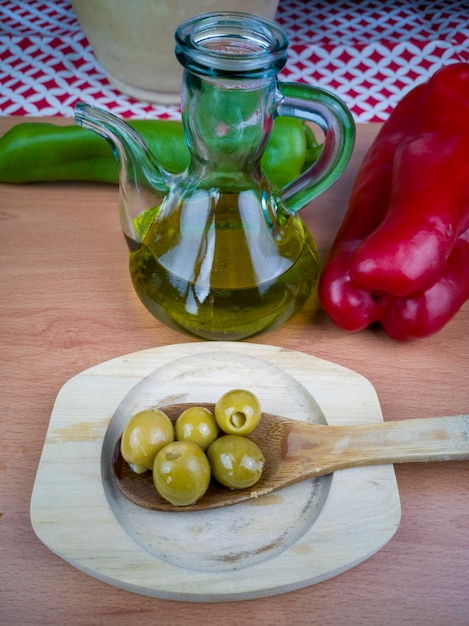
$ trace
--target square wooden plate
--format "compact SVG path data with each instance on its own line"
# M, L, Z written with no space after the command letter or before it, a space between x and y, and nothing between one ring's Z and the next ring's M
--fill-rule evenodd
M325 422L331 425L372 423L384 420L373 385L356 372L306 354L266 345L228 342L193 343L155 348L119 357L84 371L67 382L57 396L37 474L31 501L31 521L38 538L52 551L77 568L112 585L146 595L176 600L206 602L248 599L274 595L314 584L346 571L377 552L395 533L400 523L400 503L393 465L349 469L296 485L255 501L214 511L161 513L139 508L124 498L110 480L109 452L128 415L142 408L185 402L214 402L226 390L241 386L256 392L265 411L304 421Z

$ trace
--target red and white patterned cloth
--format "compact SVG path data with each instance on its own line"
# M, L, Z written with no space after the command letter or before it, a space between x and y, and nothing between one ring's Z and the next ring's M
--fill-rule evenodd
M469 62L469 2L459 0L432 0L424 2L398 0L391 2L376 0L338 0L326 1L304 0L281 0L275 20L286 30L290 40L289 61L281 75L282 79L319 85L339 95L350 108L357 122L385 121L399 99L417 83L424 81L443 65L459 61ZM179 108L138 101L122 94L110 85L77 20L69 0L0 0L0 115L52 116L59 115L72 117L74 103L84 99L126 118L179 118Z

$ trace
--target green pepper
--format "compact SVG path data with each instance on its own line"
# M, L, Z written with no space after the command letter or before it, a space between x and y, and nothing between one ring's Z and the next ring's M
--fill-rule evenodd
M39 122L22 122L13 127L0 138L0 183L20 183L50 181L83 181L113 183L118 183L118 165L115 160L110 146L93 132L73 125L65 126ZM274 185L281 187L296 178L311 162L311 154L317 154L320 149L308 126L296 118L279 117L275 120L274 127L261 163L266 175ZM144 139L160 164L172 173L182 172L189 163L190 157L181 122L162 120L134 120L129 123Z
M317 159L321 150L310 127L297 118L285 117L279 117L275 119L274 126L261 162L262 167L268 179L278 187L282 187L296 178Z
M24 122L13 127L0 138L0 183L18 183L52 181L92 181L117 184L119 178L118 167L109 144L93 132L73 125L63 126L38 122ZM164 167L172 171L182 170L189 162L189 153L185 143L184 134L181 123L176 121L146 120L135 120L130 124L141 134Z

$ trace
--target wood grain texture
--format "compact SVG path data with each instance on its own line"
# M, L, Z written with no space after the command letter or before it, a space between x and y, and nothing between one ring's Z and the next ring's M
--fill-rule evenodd
M161 598L198 602L256 599L319 583L367 559L388 542L400 525L400 502L392 465L353 469L311 481L304 481L285 490L231 507L206 511L187 511L182 514L151 511L131 503L117 486L113 466L115 447L131 414L144 408L167 406L169 399L196 403L202 398L214 399L230 388L251 385L263 406L293 415L293 424L326 422L338 428L349 423L366 426L384 423L374 387L359 374L306 354L259 344L218 342L178 344L136 352L98 365L72 378L62 388L55 403L32 495L31 518L36 534L51 550L81 570L118 587ZM148 372L140 381L136 372ZM341 398L337 398L336 389L341 387Z
M248 437L259 447L265 458L262 475L252 487L240 489L227 489L213 480L202 497L195 502L186 506L175 506L159 495L154 486L151 472L136 473L122 457L119 438L112 460L113 477L118 488L131 501L150 510L181 513L219 508L262 497L302 481L323 476L344 469L377 465L416 462L469 460L469 415L451 416L436 418L420 418L376 424L335 426L299 422L285 417L263 412L261 422ZM203 406L214 412L214 404L193 403L158 407L174 421L188 407ZM344 516L348 512L344 506ZM339 379L337 386L342 386Z
M0 461L0 540L2 548L0 575L0 621L6 624L146 624L155 619L173 624L223 622L228 614L234 624L386 626L398 624L467 626L469 607L467 584L469 576L469 468L467 462L395 466L403 512L400 527L393 539L374 556L350 571L320 584L279 596L242 603L188 604L142 597L101 583L65 563L39 541L31 528L29 509L34 480L56 395L64 383L83 369L120 355L151 347L188 342L187 338L154 322L133 293L127 267L127 253L117 217L117 189L108 186L81 184L47 184L18 186L0 185L1 247L0 291L2 402ZM438 335L410 344L393 343L379 328L352 335L337 329L321 309L314 295L304 310L283 327L253 341L305 352L344 365L368 378L377 391L384 416L388 420L467 413L469 408L468 303ZM356 150L346 173L330 190L301 212L315 236L323 259L341 221L359 164L378 129L377 125L358 126ZM21 119L0 118L0 134Z

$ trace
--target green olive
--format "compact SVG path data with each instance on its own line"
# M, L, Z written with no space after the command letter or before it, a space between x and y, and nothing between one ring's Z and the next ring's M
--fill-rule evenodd
M210 465L206 455L199 446L189 441L176 441L169 444L159 451L155 458L153 468L153 481L156 489L161 496L175 506L186 506L194 503L202 497L207 489L211 478Z
M218 401L215 406L215 418L221 430L227 434L244 435L248 435L255 429L259 422L261 417L261 409L259 401L255 395L249 391L241 389L234 389L225 393Z
M212 412L204 407L194 406L183 411L176 421L175 426L176 439L180 441L188 440L197 444L202 450L206 450L211 443L218 437L218 426Z
M124 430L121 440L121 453L124 460L128 462L138 474L153 467L153 462L158 451L166 445L174 440L174 428L173 424L167 415L162 411L158 409L148 409L135 414L129 421Z
M260 479L265 461L263 454L257 445L251 440L243 436L235 435L225 435L215 440L207 450L207 454L210 464L213 477L220 483L225 486L234 489L241 489L249 487L253 485Z

